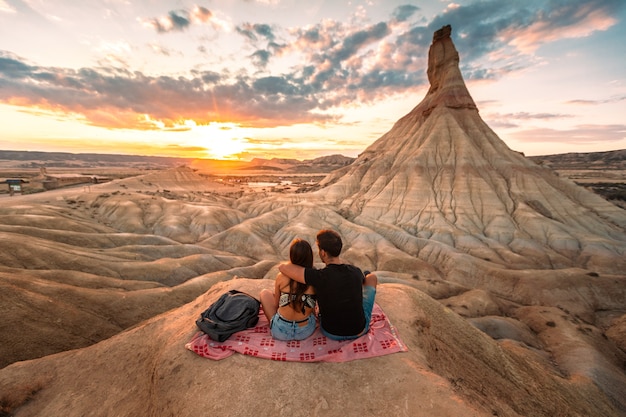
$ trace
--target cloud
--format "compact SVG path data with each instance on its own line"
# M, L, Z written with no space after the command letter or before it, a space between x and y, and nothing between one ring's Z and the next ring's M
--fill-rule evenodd
M0 13L12 13L10 14L16 13L16 9L5 1L6 0L0 0Z
M599 100L579 99L574 100L570 100L566 102L567 104L582 105L596 105L607 104L618 103L626 100L626 95L620 95L622 96L617 96Z
M457 49L461 51L465 65L472 67L473 62L477 62L486 57L489 62L480 64L480 68L470 73L468 79L473 77L484 78L484 68L497 65L505 59L509 71L515 71L535 64L532 55L541 45L559 40L590 36L593 32L606 30L617 22L614 16L626 7L626 2L619 0L585 0L530 2L511 2L496 0L488 0L451 8L434 18L427 27L429 33L447 24L451 24L453 31L452 35Z
M336 38L338 33L341 29L339 23L332 21L324 21L322 23L292 30L292 33L295 37L295 47L303 51L308 51L316 49L320 50L332 47L337 43Z
M416 65L416 51L420 51L422 56L426 55L427 47L413 44L410 39L393 33L394 26L387 22L380 22L364 28L327 20L315 25L297 29L292 33L296 38L291 47L291 51L303 55L302 61L308 63L299 68L299 74L291 74L300 80L308 89L325 95L322 108L345 105L358 100L363 103L420 85L425 81L425 67ZM401 38L398 42L394 42L394 35Z
M382 39L390 33L390 30L386 22L380 22L367 28L350 34L340 43L338 48L331 50L328 56L331 62L336 62L344 61L351 57L362 48L372 43Z
M254 61L256 66L262 67L266 67L269 61L271 55L269 51L265 50L256 50L252 55Z
M314 112L319 106L318 98L309 94L287 77L268 77L257 79L241 76L231 79L214 72L191 71L192 77L148 76L141 73L112 68L91 69L85 68L78 70L33 66L10 54L0 53L0 101L16 105L68 114L81 115L88 124L109 128L123 128L143 130L180 128L189 119L199 124L236 121L243 125L266 126L290 125L296 123L329 121L332 117Z
M143 19L139 20L147 27L153 28L159 33L165 33L175 31L183 31L193 24L199 24L210 23L214 16L212 12L206 8L201 6L194 6L191 10L185 9L174 10L169 12L166 16L155 18Z
M572 115L553 113L539 113L517 112L519 113L514 113L504 116L507 117L511 117L520 120L548 120L575 117Z
M516 128L520 126L520 124L535 120L551 120L576 117L572 115L556 113L540 113L518 112L516 113L509 113L505 114L495 113L487 114L484 116L490 126L503 129Z
M266 40L268 45L263 49L258 49L250 56L254 65L260 68L265 68L274 54L280 54L285 47L275 42L276 37L271 26L267 24L255 24L245 23L236 27L236 31L255 46L260 40Z
M13 54L9 52L3 52L0 56L0 71L4 77L10 78L8 79L18 78L22 73L27 72L31 69L31 66L24 63L20 61L18 57Z
M258 35L272 42L275 38L273 31L270 25L266 24L256 24L244 23L236 28L237 32L238 32L247 38L254 41L258 40L257 34Z
M154 28L157 32L162 33L173 31L181 31L185 29L189 26L191 22L188 15L187 11L181 10L183 11L170 11L166 17L155 18L150 20L145 20L143 23L147 26Z
M614 0L575 0L566 2L548 2L548 7L536 11L531 22L527 25L519 27L514 26L502 31L502 35L522 52L533 52L542 44L563 39L585 37L596 31L604 31L618 22L614 15L624 6L624 1Z
M538 113L520 112L515 113L499 114L490 114L489 117L493 117L503 119L524 120L522 121L535 120L549 120L556 119L569 118L574 117L573 115L556 113Z
M416 6L412 5L400 5L393 11L392 15L395 20L399 22L403 22L409 20L420 8Z
M258 3L258 4L274 6L279 4L281 0L244 0L244 2L249 3Z
M567 145L577 144L581 145L605 142L618 142L626 139L626 125L620 124L614 124L610 125L579 125L571 129L563 130L559 130L547 128L539 128L519 131L508 135L510 137L524 143L543 143L548 142L569 144Z
M283 77L269 76L267 77L260 78L254 81L253 86L256 91L262 94L292 96L298 94L299 87L295 84L290 82Z
M212 71L202 71L192 70L192 75L199 78L203 84L218 84L224 79L224 75L220 73Z
M174 52L172 49L163 47L163 46L156 44L153 43L148 45L151 49L154 52L159 55L167 56L168 57L174 54Z
M171 145L166 145L166 148L177 153L182 153L186 154L193 153L197 153L206 154L207 150L207 148L198 146L181 146L177 144L169 144Z
M364 104L390 96L418 90L427 84L426 70L428 50L434 31L447 24L452 24L454 42L462 56L462 71L467 80L497 79L533 64L531 42L539 44L573 36L586 36L596 30L605 30L611 19L626 3L618 0L523 2L487 0L465 5L454 4L427 23L414 19L419 7L408 5L396 7L386 19L366 26L326 19L307 27L286 28L263 23L243 23L234 29L253 48L242 67L213 71L194 70L175 76L154 76L128 70L124 62L113 64L119 69L109 68L104 60L99 68L70 69L32 65L20 58L0 51L0 101L82 117L86 123L111 128L146 129L170 129L183 126L186 119L201 124L215 122L237 122L249 126L277 126L311 122L322 123L341 119L341 106ZM171 11L164 17L147 19L143 23L161 33L186 30L194 25L216 25L224 20L205 7L196 7ZM511 115L497 115L496 122L510 127L522 120L564 117L568 115L519 113ZM175 51L153 45L154 51L165 56L173 55ZM622 95L611 100L625 100Z
M203 22L205 23L210 21L213 17L213 13L209 10L203 7L199 6L195 6L192 12L192 17L199 22Z
M57 18L52 16L48 16L38 13L31 5L33 2L25 0L0 0L0 13L7 13L11 16L2 16L9 18L16 18L27 23L38 30L45 31L50 31L50 33L58 33L59 29L56 23Z
M305 60L319 64L332 65L336 67L361 52L366 48L382 40L391 34L390 26L385 22L381 22L362 29L327 20L316 25L295 29L292 34L296 39L292 48L304 55Z

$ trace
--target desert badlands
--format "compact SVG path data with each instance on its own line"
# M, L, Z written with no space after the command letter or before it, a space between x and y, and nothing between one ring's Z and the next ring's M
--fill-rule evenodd
M105 183L0 199L0 337L0 416L394 416L594 416L611 417L626 416L626 211L508 148L483 121L464 82L448 26L434 33L427 72L431 88L421 102L349 165L329 174L315 191L233 193L232 187L208 179L192 168L178 168ZM340 363L305 363L272 361L239 354L218 361L202 358L184 347L197 331L195 321L200 312L230 288L255 294L272 287L278 264L286 259L289 245L296 236L312 241L319 228L337 229L345 240L343 259L379 275L377 300L407 348L406 352Z

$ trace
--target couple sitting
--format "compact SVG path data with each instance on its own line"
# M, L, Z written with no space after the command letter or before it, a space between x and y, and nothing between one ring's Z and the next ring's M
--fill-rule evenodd
M264 312L269 321L272 337L281 340L302 340L310 336L316 328L315 306L317 301L319 308L320 327L323 334L332 340L345 340L356 339L368 332L376 293L377 277L370 273L365 276L357 267L343 263L339 257L342 247L341 237L333 230L321 230L315 238L319 251L319 256L326 266L319 270L313 268L313 252L308 242L300 239L293 240L290 249L290 263L280 264L274 291L262 290L260 296Z

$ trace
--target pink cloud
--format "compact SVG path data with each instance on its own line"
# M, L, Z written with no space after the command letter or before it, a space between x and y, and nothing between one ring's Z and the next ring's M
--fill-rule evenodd
M499 33L504 42L515 47L523 53L531 54L537 50L541 45L563 39L580 38L588 36L594 32L606 30L617 23L617 19L610 15L604 9L596 9L590 4L575 8L564 6L547 14L541 15L541 19L526 27L511 27ZM555 24L553 20L560 20L567 19L566 24Z
M539 143L548 142L574 144L587 144L605 142L618 142L626 139L626 125L620 125L616 124L608 125L591 125L587 124L574 127L573 129L563 130L559 130L547 128L540 128L523 130L506 135L520 142L529 143Z

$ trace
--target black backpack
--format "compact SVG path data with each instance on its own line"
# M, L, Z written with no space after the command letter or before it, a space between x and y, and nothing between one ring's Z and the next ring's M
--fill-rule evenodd
M233 333L255 326L258 322L258 317L260 306L260 302L248 294L235 290L231 290L226 293L222 294L219 299L200 315L200 319L196 320L196 325L213 340L222 342L229 338Z

